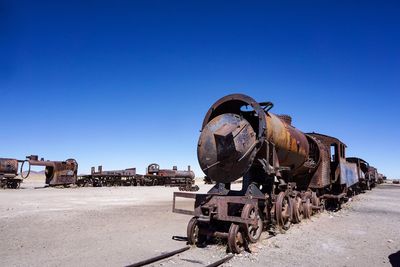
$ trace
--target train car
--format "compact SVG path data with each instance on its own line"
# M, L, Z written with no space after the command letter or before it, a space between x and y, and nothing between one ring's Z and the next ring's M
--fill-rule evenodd
M362 159L357 157L349 157L345 159L349 162L354 163L357 165L358 176L359 178L359 186L360 190L364 191L365 190L369 190L371 189L370 185L370 181L367 174L369 167L369 163Z
M10 188L14 189L19 188L22 181L22 177L18 177L18 165L19 161L16 159L4 158L0 158L0 188Z
M385 182L386 178L383 174L379 173L378 172L378 176L377 183L380 184L381 184Z
M82 175L78 177L77 184L79 186L91 186L95 187L110 186L136 186L140 184L140 180L136 173L136 168L129 168L122 170L115 170L103 171L103 166L98 166L98 170L96 172L95 167L91 167L91 174L87 175Z
M336 138L317 133L306 134L293 127L290 115L276 115L270 112L273 106L271 102L257 102L251 97L240 94L224 96L211 106L204 119L197 149L198 161L204 173L217 184L206 194L175 192L173 199L173 212L194 216L187 225L188 244L205 244L208 239L216 237L226 238L229 250L234 253L239 253L251 243L257 242L263 230L272 225L281 231L288 229L292 223L297 223L324 208L327 201L332 207L338 207L348 194L348 190L358 184L357 165L345 160L345 144ZM194 198L194 206L192 210L178 208L179 198ZM232 184L242 178L241 189L233 188Z
M371 188L375 187L378 179L378 172L376 168L372 166L369 166L367 174L367 176L370 182L370 188Z
M340 199L353 194L357 187L359 182L359 176L357 164L347 161L345 155L346 145L337 138L317 133L310 133L306 135L314 137L319 142L321 142L324 147L319 149L325 151L329 149L329 153L325 153L321 158L321 162L325 162L325 164L320 164L319 168L324 168L324 170L317 172L312 177L317 180L325 176L323 175L329 176L329 179L324 179L323 187L326 199L326 192L336 194L331 196L336 199ZM319 189L322 187L315 187L315 183L311 183L309 188L314 189Z

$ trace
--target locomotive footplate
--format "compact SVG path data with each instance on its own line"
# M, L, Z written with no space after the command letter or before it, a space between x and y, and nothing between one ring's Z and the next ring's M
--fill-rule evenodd
M211 194L186 193L182 192L174 192L173 201L173 212L187 215L191 215L198 218L199 221L207 223L213 221L221 221L251 225L257 225L257 219L253 218L243 218L239 210L242 210L245 205L248 204L252 205L258 212L258 205L259 199L246 196L223 196ZM176 198L194 199L194 209L190 210L177 208Z

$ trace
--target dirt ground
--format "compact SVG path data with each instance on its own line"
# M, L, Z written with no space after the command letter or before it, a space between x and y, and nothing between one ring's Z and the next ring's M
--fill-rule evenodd
M177 188L160 187L135 187L71 188L62 189L54 188L35 188L43 185L38 182L25 182L20 190L0 190L0 266L124 266L161 253L180 248L187 244L183 241L175 241L172 236L186 236L186 224L191 217L172 213L172 194ZM253 253L244 253L232 259L224 266L400 266L400 186L387 184L352 199L341 211L334 213L325 212L290 228L287 232L268 239L265 234L259 243L252 246ZM226 256L225 245L210 245L205 248L193 248L178 256L159 262L154 266L203 266ZM201 185L201 191L206 192L210 185ZM191 202L182 202L182 206L189 207Z

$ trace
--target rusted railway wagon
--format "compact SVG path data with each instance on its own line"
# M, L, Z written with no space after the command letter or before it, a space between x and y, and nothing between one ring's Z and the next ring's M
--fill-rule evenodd
M18 171L19 161L16 159L4 158L0 158L0 188L10 188L14 189L19 188L22 181L22 177L18 177Z
M378 176L377 183L380 184L384 183L386 179L386 176L382 175L384 174L378 173Z
M378 172L376 168L372 166L369 166L368 170L367 175L366 175L370 182L370 186L371 188L375 187L378 180Z
M370 183L371 185L371 183L367 174L369 169L369 163L362 159L357 157L349 157L345 159L349 162L354 163L357 165L357 168L359 182L358 185L360 190L370 190L371 188Z
M118 170L104 171L103 170L102 166L98 166L97 172L95 171L95 167L91 167L91 174L87 175L82 175L78 177L77 184L79 186L91 186L95 187L108 186L129 186L133 185L135 186L139 183L138 178L136 172L136 168L130 168L122 170Z
M270 112L273 106L271 102L257 102L251 97L240 94L224 96L211 106L204 119L197 149L198 161L204 173L217 183L207 194L175 192L173 200L173 212L192 215L187 227L189 244L203 244L209 239L215 237L226 238L229 250L239 254L247 245L258 241L262 231L271 226L284 231L293 223L298 223L303 218L309 218L312 214L321 210L327 205L332 208L338 208L358 182L357 164L346 161L345 153L346 145L337 138L317 133L303 133L294 127L288 115L276 115ZM194 198L193 210L179 209L177 203L179 198ZM243 180L241 189L233 189L232 184L240 178Z

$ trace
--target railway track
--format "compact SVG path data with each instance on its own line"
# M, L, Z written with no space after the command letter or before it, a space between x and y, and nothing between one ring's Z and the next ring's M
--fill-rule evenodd
M190 246L186 246L179 249L164 253L141 261L131 264L125 267L137 267L146 266L160 261L185 252L191 249L195 249ZM209 267L214 267L219 266L233 258L234 257L233 253L210 264L204 266Z
M194 246L189 246L189 245L179 249L167 252L165 252L159 255L128 265L125 267L135 267L146 266L155 263L159 262L162 260L170 258L176 255L180 255L189 250L191 250L198 249ZM215 267L227 262L233 258L235 254L228 254L228 255L214 262L207 265L203 265L206 267ZM173 239L179 241L187 241L187 237L175 236L173 236ZM266 240L274 237L276 235L270 235L264 238ZM198 264L195 265L198 266Z

